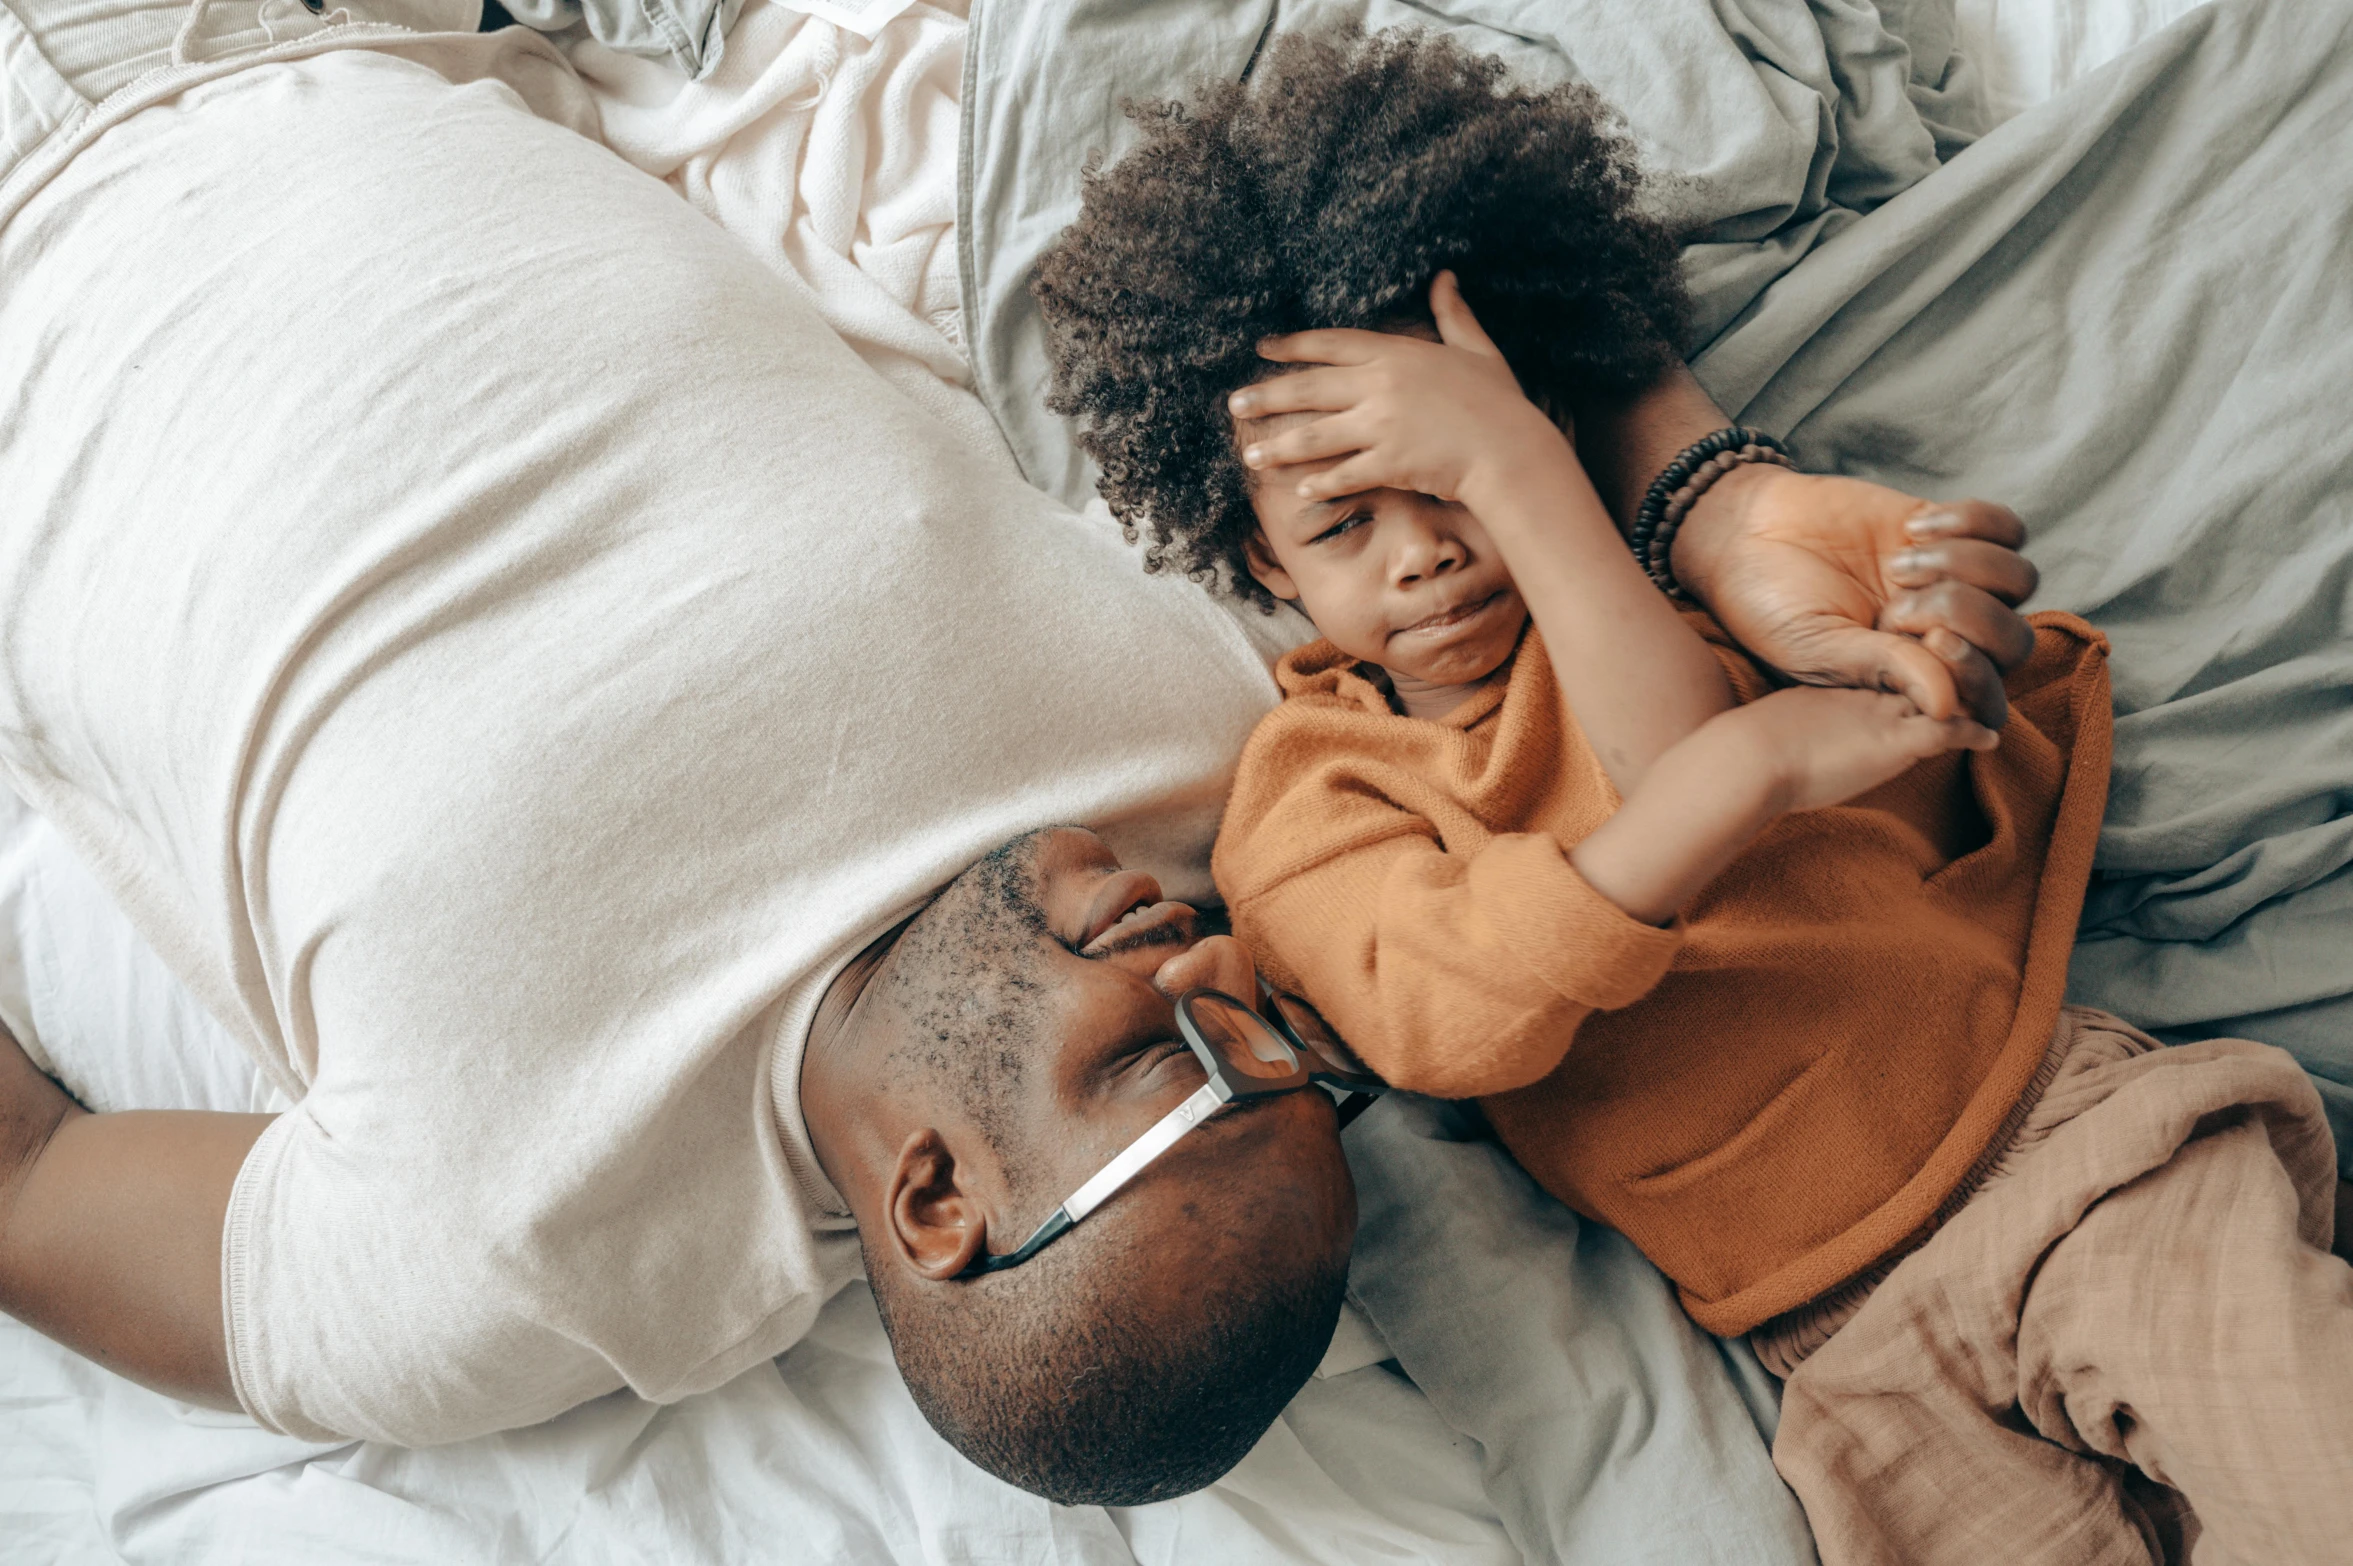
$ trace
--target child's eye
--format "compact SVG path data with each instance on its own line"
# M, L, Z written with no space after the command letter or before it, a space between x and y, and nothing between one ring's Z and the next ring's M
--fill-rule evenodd
M1371 519L1368 514L1360 511L1347 515L1311 540L1311 543L1322 543L1341 537Z

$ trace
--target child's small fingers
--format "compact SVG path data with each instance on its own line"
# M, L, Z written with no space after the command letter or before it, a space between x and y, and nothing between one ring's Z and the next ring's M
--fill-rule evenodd
M1360 450L1364 444L1364 436L1344 414L1319 419L1243 447L1241 455L1246 466L1254 470L1280 469Z
M1264 419L1287 413L1306 411L1332 411L1348 407L1357 401L1354 370L1326 366L1291 373L1238 390L1228 397L1229 412L1237 418Z
M1395 338L1386 334L1361 329L1325 328L1263 339L1256 348L1260 357L1275 362L1344 365L1367 362L1395 343Z
M1382 487L1379 467L1362 454L1301 480L1295 492L1303 499L1314 501L1330 499Z
M1501 357L1500 352L1480 325L1461 293L1457 275L1449 269L1438 272L1431 285L1430 300L1434 322L1442 342L1449 346L1463 348L1491 357Z
M1939 720L1917 715L1906 721L1914 743L1922 748L1923 755L1963 749L1981 751L1991 750L1999 745L1998 734L1966 716Z

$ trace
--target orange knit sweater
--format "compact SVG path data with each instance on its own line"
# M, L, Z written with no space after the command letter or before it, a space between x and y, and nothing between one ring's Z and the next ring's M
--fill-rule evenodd
M1537 632L1530 629L1511 672L1440 722L1406 718L1329 642L1294 650L1276 670L1287 698L1248 743L1212 862L1236 928L1272 980L1304 996L1393 1085L1444 1097L1479 1097L1500 1137L1539 1182L1573 1208L1621 1229L1676 1282L1693 1319L1716 1333L1739 1333L1834 1288L1921 1230L1979 1157L2035 1073L2053 1030L2105 798L2111 730L2104 639L2072 615L2040 613L2034 654L2007 682L2014 713L1995 752L1945 755L1846 805L1780 819L1666 930L1638 923L1590 888L1565 857L1620 801L1563 704ZM1758 670L1697 614L1745 702L1767 688Z

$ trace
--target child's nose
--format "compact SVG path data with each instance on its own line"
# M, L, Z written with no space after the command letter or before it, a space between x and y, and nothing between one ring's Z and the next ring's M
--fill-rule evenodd
M1461 568L1468 556L1459 538L1450 530L1432 526L1419 520L1401 540L1392 563L1393 579L1398 587L1411 586Z

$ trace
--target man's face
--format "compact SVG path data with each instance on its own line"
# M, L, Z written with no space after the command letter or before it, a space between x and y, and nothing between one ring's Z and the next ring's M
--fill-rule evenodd
M1029 1057L1011 1104L1008 1146L1024 1150L1023 1200L1015 1201L1017 1233L997 1235L990 1249L1009 1249L1059 1202L1203 1084L1204 1073L1176 1026L1173 1000L1190 988L1208 986L1254 1000L1256 976L1247 950L1229 934L1201 934L1199 915L1187 904L1165 900L1151 875L1123 869L1095 834L1066 827L1028 839L1025 912L1034 918L1025 947L1005 965L1030 1004ZM1197 1182L1246 1182L1262 1199L1295 1200L1304 1213L1353 1216L1353 1194L1338 1147L1335 1111L1325 1094L1311 1090L1227 1108L1190 1134L1131 1186L1139 1209L1196 1204L1179 1194ZM1093 1222L1123 1223L1118 1197Z
M905 930L871 977L834 1044L815 1034L803 1069L803 1105L821 1160L849 1200L874 1254L893 1256L913 1273L944 1283L977 1251L1010 1252L1073 1192L1204 1083L1204 1073L1175 1024L1174 997L1203 985L1253 999L1256 979L1248 951L1228 934L1202 934L1195 909L1163 898L1152 876L1123 869L1096 836L1060 827L1022 838L966 873ZM1329 1098L1313 1089L1225 1108L1189 1133L1086 1221L1097 1242L1150 1246L1156 1272L1179 1287L1188 1270L1268 1266L1307 1254L1344 1256L1355 1226L1354 1197Z

